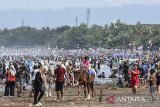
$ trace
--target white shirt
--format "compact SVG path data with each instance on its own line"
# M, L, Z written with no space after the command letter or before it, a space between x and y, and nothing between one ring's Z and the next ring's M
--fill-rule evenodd
M37 69L32 72L34 72L32 78L32 80L35 80L36 73L40 70L38 69Z

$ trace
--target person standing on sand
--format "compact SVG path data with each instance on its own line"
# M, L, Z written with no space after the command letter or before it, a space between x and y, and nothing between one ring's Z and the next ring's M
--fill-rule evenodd
M68 61L69 64L68 64L66 68L67 74L69 77L69 84L72 86L74 86L74 77L73 70L73 66L71 62L72 61Z
M23 87L25 80L24 80L26 76L26 73L24 63L22 63L17 70L16 75L16 83L17 93L17 97L21 97Z
M97 66L98 72L99 74L100 72L101 66L101 62L99 58Z
M138 85L139 85L139 77L140 71L138 70L138 66L136 65L134 65L134 70L129 69L129 74L131 75L131 79L130 84L132 88L132 93L135 94L136 94Z
M37 65L34 65L33 69L34 69L31 74L32 84L32 88L30 93L29 96L32 97L32 95L34 92L34 83L36 74L39 70Z
M55 74L54 72L56 80L55 86L56 90L55 88L56 91L58 102L61 101L63 101L64 100L63 95L63 91L65 79L64 77L68 77L64 74L66 74L66 70L62 67L60 63L56 66L58 66L55 70ZM61 97L60 95L61 93Z
M23 89L20 90L24 89L22 90L26 90L26 84L27 72L26 68L25 63L21 63L19 69L18 70L20 74L19 75L19 79L20 77L19 82L21 86L19 87ZM19 93L21 93L20 91Z
M149 83L150 88L150 92L152 99L152 103L155 99L155 95L156 87L156 80L155 71L156 70L152 69L150 71L150 76L148 81Z
M113 59L110 60L110 66L109 64L110 68L110 72L112 73L113 67Z
M129 66L127 62L128 61L124 61L123 68L124 80L124 85L127 86L128 85L129 73L128 72Z
M15 90L16 77L15 74L16 76L16 71L13 65L12 66L11 64L9 69L7 69L6 76L6 83L4 96L10 96L8 95L13 96L14 96Z
M147 82L148 76L149 66L146 61L142 63L142 69L144 74L144 78L143 85L144 88L147 87L146 80Z
M36 106L40 106L43 104L41 103L40 102L41 98L44 96L45 90L45 84L46 78L44 73L46 72L45 68L41 65L39 65L38 69L39 67L39 71L37 71L34 82L34 103Z
M117 85L122 88L123 86L124 88L123 75L123 69L122 65L119 65L118 72L117 70L118 77L118 81Z
M52 91L51 93L52 89L53 82L54 72L54 68L55 70L53 63L50 63L48 70L48 72L46 74L47 81L45 82L47 82L47 86L46 95L48 97L52 97Z
M157 79L156 83L157 87L158 97L160 97L160 65L158 65L158 69L156 75L156 81Z

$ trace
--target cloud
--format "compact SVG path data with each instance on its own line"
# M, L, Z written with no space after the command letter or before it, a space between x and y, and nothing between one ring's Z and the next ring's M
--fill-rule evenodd
M54 9L58 9L68 7L107 7L105 6L110 7L117 6L130 5L134 4L151 5L160 5L160 0L0 0L0 9L12 9L16 8L21 9L49 9L47 8Z

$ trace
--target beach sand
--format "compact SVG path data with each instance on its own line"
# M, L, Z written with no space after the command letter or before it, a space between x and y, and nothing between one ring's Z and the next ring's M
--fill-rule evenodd
M139 88L136 96L145 98L145 101L130 101L132 102L126 101L117 101L115 100L119 97L127 97L125 96L133 97L132 93L130 88L117 88L107 85L96 85L96 97L86 101L85 102L84 97L83 90L81 96L81 97L79 101L77 99L77 93L78 88L77 87L71 88L73 87L65 87L64 92L64 101L62 102L58 102L54 99L56 99L56 95L54 89L52 92L53 97L48 97L48 99L45 95L42 99L43 106L41 107L137 107L135 106L142 107L158 107L160 104L160 100L157 100L152 103L148 88L142 89L144 88ZM7 97L1 96L0 99L0 107L27 107L32 105L30 104L33 103L33 97L29 97L29 90L24 92L21 98L13 97ZM112 96L114 96L114 103L112 103L106 99ZM100 89L102 89L102 99L101 103L99 100L100 94ZM33 105L31 106L33 107L35 106ZM3 93L0 94L3 95Z

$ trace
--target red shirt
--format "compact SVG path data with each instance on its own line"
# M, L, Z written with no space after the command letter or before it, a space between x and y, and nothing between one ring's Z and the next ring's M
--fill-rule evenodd
M130 71L131 77L131 81L137 81L138 82L139 81L139 77L140 71L138 70L134 70L135 73L131 72Z
M6 74L7 79L10 81L16 81L16 77L12 75L11 74L9 70Z
M56 82L64 82L65 78L64 77L66 72L64 68L62 67L60 67L56 69L55 72L56 78Z

